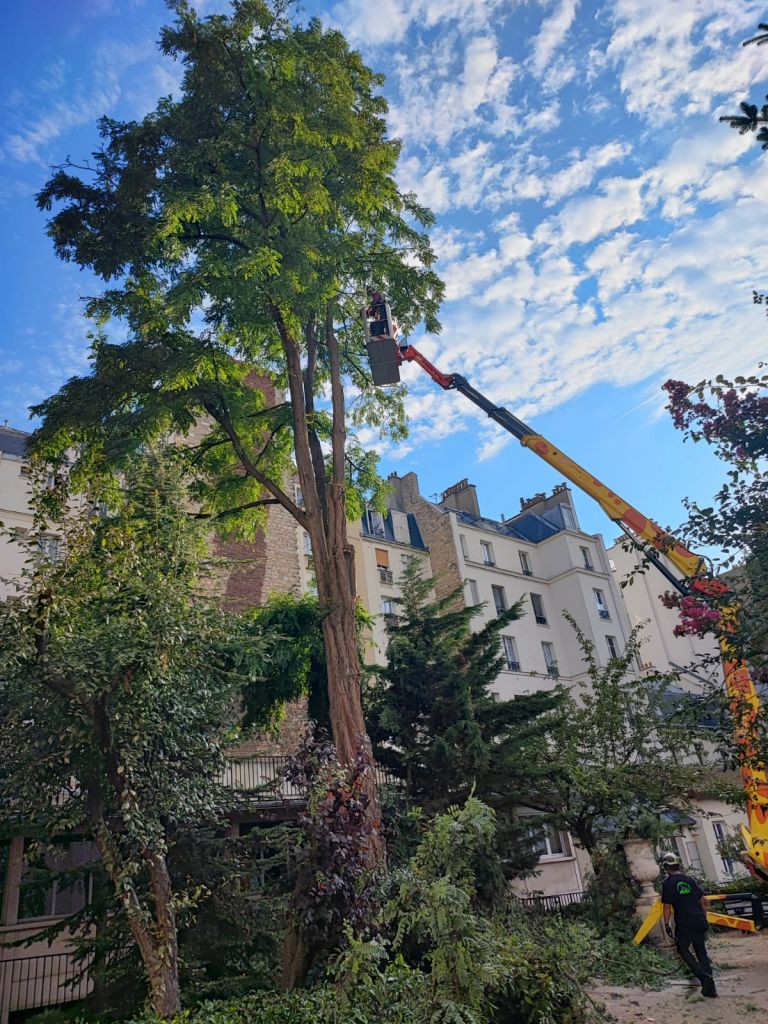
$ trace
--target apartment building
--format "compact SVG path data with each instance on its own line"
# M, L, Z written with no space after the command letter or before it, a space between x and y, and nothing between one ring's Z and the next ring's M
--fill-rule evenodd
M521 603L521 618L508 627L503 638L507 666L495 685L498 695L505 699L558 685L575 683L584 677L584 667L575 634L562 613L568 611L595 646L599 657L606 662L623 648L629 634L629 623L601 536L583 533L580 528L570 489L563 484L555 488L551 495L538 494L521 502L521 512L498 521L481 515L475 486L464 480L444 491L439 503L431 502L419 493L417 475L410 473L402 477L391 475L394 507L413 513L429 549L433 571L438 578L438 588L446 592L463 585L466 604L484 604L475 621L478 628L514 603Z
M421 496L416 474L390 475L392 509L413 515L428 549L438 592L445 595L461 586L466 605L483 604L473 623L478 628L514 603L521 604L521 618L508 626L502 638L506 666L494 685L500 698L507 699L558 685L574 685L585 679L585 668L574 631L562 614L567 610L590 640L605 663L623 649L631 629L601 536L582 532L570 489L562 483L550 493L521 500L521 511L500 521L482 515L475 487L464 479L444 491L438 503ZM590 861L566 834L547 827L540 837L537 876L514 884L519 892L541 891L550 896L577 893L583 889Z
M617 541L607 552L612 571L617 582L633 580L620 591L631 625L645 624L640 668L647 672L677 672L680 691L695 694L716 685L724 685L717 644L709 638L675 635L675 628L679 623L678 611L664 607L659 596L670 588L665 579L651 567L639 573L641 562L638 552L625 549L626 545ZM703 795L699 801L701 811L682 823L675 841L681 860L695 873L722 883L747 874L743 865L720 852L720 842L732 834L747 820L743 811Z

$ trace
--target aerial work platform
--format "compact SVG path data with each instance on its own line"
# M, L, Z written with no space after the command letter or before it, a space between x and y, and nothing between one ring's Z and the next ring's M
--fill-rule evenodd
M400 381L399 367L400 363L397 339L398 330L392 316L388 300L382 295L382 301L373 303L365 312L363 318L367 352L374 385L379 386L395 384Z

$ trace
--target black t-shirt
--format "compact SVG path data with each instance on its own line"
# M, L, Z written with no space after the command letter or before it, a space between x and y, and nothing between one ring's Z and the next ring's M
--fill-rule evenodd
M668 876L663 883L661 897L663 903L671 905L674 911L676 928L683 927L687 924L706 924L706 913L701 904L701 899L705 895L696 880L682 873L675 873Z

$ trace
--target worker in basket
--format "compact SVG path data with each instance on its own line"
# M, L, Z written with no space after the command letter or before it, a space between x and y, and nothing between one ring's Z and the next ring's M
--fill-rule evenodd
M370 325L370 335L372 338L385 336L389 336L389 326L387 317L386 300L384 295L373 286L367 287L368 305L365 311L365 317L372 321Z

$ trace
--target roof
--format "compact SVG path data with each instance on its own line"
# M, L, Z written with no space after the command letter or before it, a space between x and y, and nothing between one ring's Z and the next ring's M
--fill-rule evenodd
M548 510L544 513L523 513L508 521L498 521L484 517L477 517L463 510L438 505L434 505L438 510L454 513L460 523L491 531L532 543L539 543L566 528L561 510L557 509Z
M28 439L30 435L29 433L5 426L0 427L0 452L18 458L25 458Z

